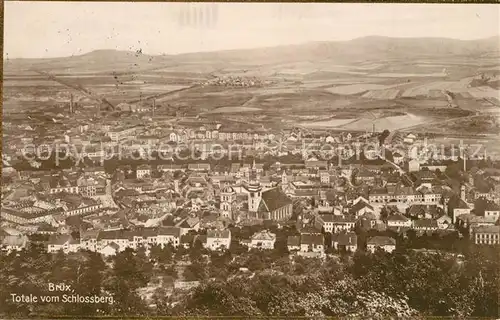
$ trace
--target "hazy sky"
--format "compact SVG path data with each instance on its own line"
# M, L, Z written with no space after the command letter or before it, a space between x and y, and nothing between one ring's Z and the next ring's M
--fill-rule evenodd
M498 35L500 27L500 5L451 4L339 4L287 3L278 4L238 3L148 3L50 2L6 1L4 15L4 56L9 58L52 57L76 55L98 49L141 50L146 54L169 54L291 44L322 40L345 40L370 35L402 37L447 37L461 39L476 39ZM205 21L201 25L195 21Z

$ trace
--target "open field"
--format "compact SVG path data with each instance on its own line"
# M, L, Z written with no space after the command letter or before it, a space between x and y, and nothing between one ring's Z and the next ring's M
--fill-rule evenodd
M325 89L327 91L336 94L342 94L349 95L361 93L370 90L381 90L391 88L391 86L385 85L373 84L367 83L365 84L356 84L343 86L339 86L331 88Z
M387 89L383 90L371 90L361 96L364 98L374 99L383 100L392 100L396 98L400 93L400 90L396 89Z
M487 55L482 51L474 56L477 45L465 51L467 55L453 54L462 52L459 46L441 52L443 43L432 40L430 46L396 46L395 52L386 50L391 46L377 46L378 42L393 41L385 39L366 39L367 43L328 44L323 43L259 50L195 54L175 56L152 56L108 50L92 52L86 55L55 59L17 60L4 63L4 112L34 110L64 110L72 93L76 102L85 105L95 105L96 101L86 98L78 91L39 74L33 70L41 70L57 76L71 84L81 86L116 105L123 102L131 103L154 97L159 108L183 110L186 116L198 116L221 122L230 119L249 125L256 124L274 127L299 125L310 128L339 128L347 130L371 130L374 123L378 130L392 130L409 127L418 130L437 130L441 121L475 116L479 114L498 115L500 97L498 75L500 70L497 56ZM249 87L197 86L216 75L248 77L256 77L268 84L261 87ZM479 72L488 72L489 82L470 85ZM368 47L372 48L369 59L360 53ZM449 123L449 130L460 130L460 126ZM449 96L457 106L450 107ZM368 113L378 114L375 121ZM487 52L495 52L487 45Z
M18 79L14 80L10 79L8 80L4 80L3 85L3 87L58 87L62 86L61 84L53 82L53 81L41 79Z
M356 130L360 131L371 130L374 124L378 131L386 130L392 131L400 129L425 123L430 120L429 118L418 116L411 114L405 114L407 115L394 116L375 119L376 120L363 118L345 125L341 127L347 130Z
M236 113L253 112L257 112L262 110L258 108L242 107L221 107L208 112L209 113Z
M310 122L306 122L300 123L301 126L309 128L330 128L339 127L347 124L354 121L358 121L355 119L338 119L335 118L323 121Z
M186 88L190 86L178 85L157 85L141 84L143 85L137 84L128 83L124 85L112 85L114 84L94 86L92 88L93 91L100 92L104 94L108 92L108 93L112 93L118 91L136 92L137 95L139 92L148 93L156 93L173 91Z
M419 77L446 77L446 73L378 73L374 74L370 74L371 77L379 77L398 78Z
M467 92L475 98L494 98L498 100L500 100L500 90L491 88L492 87L477 87L473 88L470 88Z
M354 67L354 69L361 70L374 70L378 69L385 66L383 65L385 64L377 63L369 63Z
M403 97L412 97L422 95L428 95L430 91L437 90L441 91L445 90L453 92L466 92L473 78L465 78L459 81L444 81L430 82L414 86L411 86L405 90L402 94Z

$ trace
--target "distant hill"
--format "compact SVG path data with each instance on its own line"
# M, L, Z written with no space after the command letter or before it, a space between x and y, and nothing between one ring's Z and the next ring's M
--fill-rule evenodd
M198 59L213 60L243 61L248 60L267 60L271 62L310 61L329 59L338 59L345 61L361 60L381 58L432 57L446 57L446 55L458 55L463 56L480 55L500 51L500 37L495 37L477 40L468 41L444 38L395 38L376 36L368 36L347 41L325 42L313 42L305 44L275 47L200 53L183 54L177 58L181 58L194 60Z
M8 74L20 70L39 69L56 72L131 72L148 69L154 69L185 64L201 63L225 64L233 63L272 64L305 61L333 60L347 62L366 60L412 59L420 57L437 58L445 58L451 56L457 56L478 57L483 55L496 56L500 51L500 37L495 37L468 41L443 38L395 38L376 36L369 36L347 41L314 42L297 45L279 46L275 47L209 52L190 53L184 54L155 56L134 52L110 50L98 50L78 56L44 59L11 59L4 62L4 72Z
M4 60L4 72L8 74L18 71L39 70L51 71L55 73L82 72L101 72L108 73L114 71L124 72L138 70L142 70L150 68L154 68L169 61L167 56L153 56L144 54L139 52L111 50L97 50L81 55L67 57L38 59L11 59L7 61Z

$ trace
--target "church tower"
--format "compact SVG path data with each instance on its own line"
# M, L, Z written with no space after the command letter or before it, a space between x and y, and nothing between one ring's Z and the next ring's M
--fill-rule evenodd
M460 193L460 197L465 203L466 201L466 192L465 185L462 184L461 186Z
M220 199L221 207L220 205L221 212L221 216L227 218L233 219L232 210L233 203L235 200L235 192L233 188L229 186L228 186L223 189L222 190L220 194Z
M255 166L255 161L254 161L250 174L248 188L248 206L249 212L257 212L261 201L262 195L262 188L259 181L258 182L257 174Z
M288 176L286 172L286 170L283 170L281 178L281 187L284 192L286 188L287 188L289 180L288 181Z
M282 174L281 179L282 184L285 185L288 183L288 177L286 171L287 170L283 170Z

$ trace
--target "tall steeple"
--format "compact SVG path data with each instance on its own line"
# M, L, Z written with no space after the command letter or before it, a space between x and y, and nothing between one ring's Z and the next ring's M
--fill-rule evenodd
M249 176L249 184L254 184L258 183L258 179L256 167L255 160L254 158L252 166L250 169Z
M465 203L466 201L466 190L465 185L462 184L460 190L460 197Z
M262 188L258 180L256 167L254 159L252 167L250 171L248 187L248 207L250 212L257 212L262 196Z

